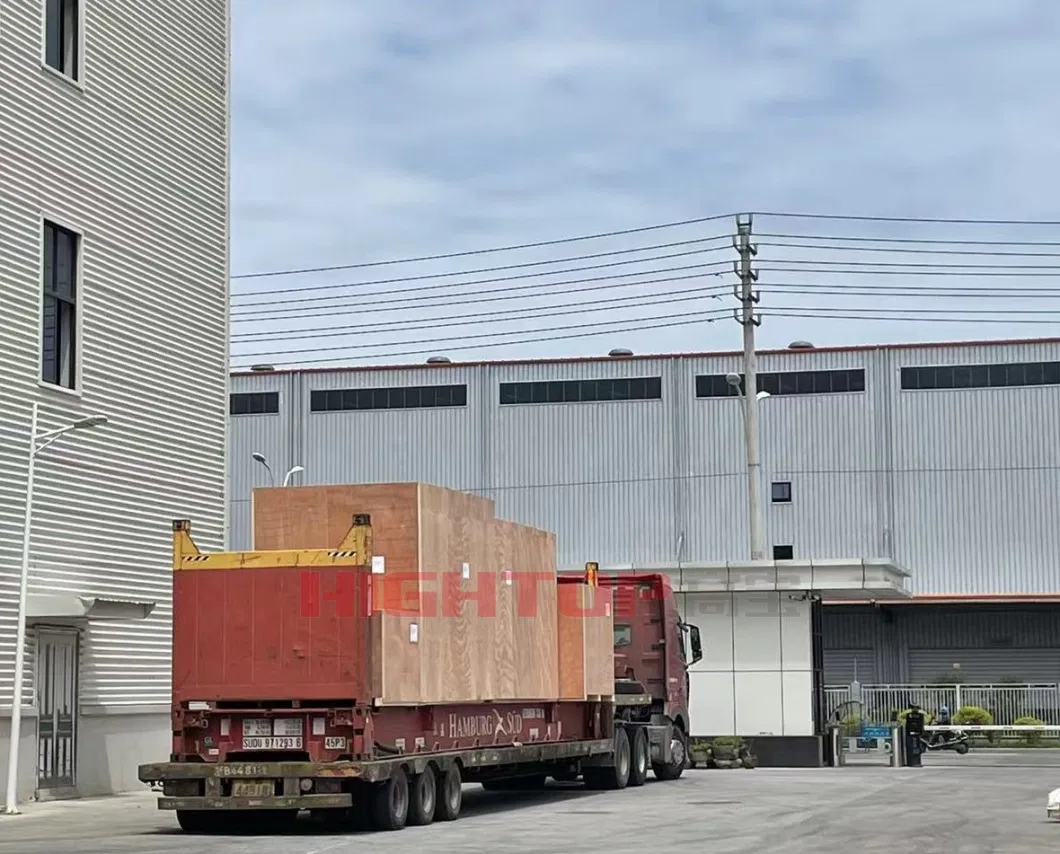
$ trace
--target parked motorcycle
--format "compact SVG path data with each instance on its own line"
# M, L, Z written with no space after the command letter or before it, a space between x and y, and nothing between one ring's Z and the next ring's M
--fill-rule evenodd
M940 733L942 739L934 740L922 735L920 739L923 752L948 750L952 750L959 755L967 754L970 748L970 737L962 731L955 730Z

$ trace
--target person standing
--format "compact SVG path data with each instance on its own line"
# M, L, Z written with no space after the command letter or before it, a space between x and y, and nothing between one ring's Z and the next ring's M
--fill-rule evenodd
M918 704L912 703L906 715L904 724L906 749L906 764L910 767L922 767L921 753L925 722L925 716Z

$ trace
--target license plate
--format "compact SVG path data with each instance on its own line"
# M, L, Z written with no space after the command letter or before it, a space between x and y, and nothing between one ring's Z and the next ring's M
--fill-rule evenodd
M244 737L242 743L243 750L271 750L302 749L303 741L302 737Z
M275 793L275 787L273 782L269 780L237 780L232 782L232 796L237 797L272 797Z
M325 737L325 749L330 750L343 750L346 746L346 737Z

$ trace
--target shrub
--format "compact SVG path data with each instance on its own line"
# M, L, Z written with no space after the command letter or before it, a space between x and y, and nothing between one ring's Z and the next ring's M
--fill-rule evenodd
M1042 732L1025 732L1020 734L1025 744L1029 747L1036 747L1041 745L1042 737ZM1042 726L1044 721L1032 716L1024 716L1015 720L1014 724L1018 726Z
M994 724L994 717L991 712L979 706L964 705L951 717L954 725L988 726ZM991 732L985 735L990 743L996 743L999 734L995 732Z

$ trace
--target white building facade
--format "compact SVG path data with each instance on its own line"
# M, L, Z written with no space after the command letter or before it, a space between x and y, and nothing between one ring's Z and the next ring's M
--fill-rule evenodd
M107 425L66 435L37 454L28 592L18 799L94 795L137 788L136 765L166 758L170 751L170 660L171 520L194 518L197 540L218 549L225 539L226 494L229 111L229 12L227 0L174 0L157 4L120 0L3 0L0 4L0 371L0 760L5 768L9 748L17 605L33 403L39 404L41 432L91 416L106 415Z
M1060 550L1060 452L1055 421L1060 408L1060 340L853 349L801 349L761 353L759 386L771 394L759 403L765 525L772 556L789 575L804 561L898 567L910 573L911 603L891 602L870 591L842 596L866 604L838 604L838 594L826 595L821 622L826 682L844 685L857 671L862 682L925 678L944 662L962 661L969 677L988 679L1016 664L1025 681L1060 681L1060 606L1050 603L1060 591L1055 558ZM250 491L269 481L251 453L264 453L279 479L294 464L306 467L297 484L419 480L481 493L496 500L498 515L557 532L562 565L576 567L591 559L606 567L663 569L692 580L749 557L744 439L740 402L724 377L742 369L739 353L472 364L441 363L397 368L257 372L233 376L230 445L232 546L250 546ZM689 606L722 622L752 600L724 602L724 586ZM809 611L789 595L780 598L755 618L780 625L783 614L809 626ZM738 628L725 629L700 667L728 675L736 668L724 647ZM799 645L798 668L805 672L811 651Z

